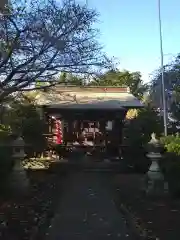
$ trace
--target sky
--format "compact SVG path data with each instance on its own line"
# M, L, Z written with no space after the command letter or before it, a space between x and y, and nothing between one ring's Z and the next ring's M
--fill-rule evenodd
M144 81L149 81L151 73L160 66L160 45L159 36L158 13L158 0L87 0L90 8L96 8L100 15L99 18L99 22L97 25L101 33L100 38L100 42L104 45L104 49L109 56L113 56L118 58L120 62L120 69L126 69L132 71L141 71ZM162 20L163 42L164 62L165 64L172 60L180 50L180 0L161 0L161 14Z

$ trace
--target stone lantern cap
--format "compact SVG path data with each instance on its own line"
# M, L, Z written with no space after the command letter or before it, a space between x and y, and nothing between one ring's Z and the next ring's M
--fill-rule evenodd
M154 133L151 134L151 139L149 143L147 144L147 148L148 152L152 152L159 153L163 150L164 147L163 146L160 142L156 137L156 134Z
M13 141L12 144L13 147L24 147L25 145L25 143L22 137L19 137Z

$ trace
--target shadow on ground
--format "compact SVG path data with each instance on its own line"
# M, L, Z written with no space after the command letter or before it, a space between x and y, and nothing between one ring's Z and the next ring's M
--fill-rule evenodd
M62 174L57 174L52 171L48 170L28 170L27 175L29 179L30 185L27 194L25 195L12 190L9 185L1 187L0 206L0 239L6 240L13 239L11 240L30 239L39 239L43 238L44 231L48 226L48 221L53 215L56 207L61 196L61 182L64 176L63 172Z
M145 175L139 174L117 174L113 176L112 188L114 191L114 196L117 206L119 206L122 204L127 208L132 215L137 226L146 239L179 240L180 238L180 231L179 227L180 217L180 201L169 196L168 197L158 198L147 197L142 190L142 182Z

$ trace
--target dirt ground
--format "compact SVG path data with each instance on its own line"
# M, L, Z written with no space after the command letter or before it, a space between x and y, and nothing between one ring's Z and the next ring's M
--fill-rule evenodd
M124 174L116 174L113 179L113 187L115 191L115 200L117 205L123 204L129 211L132 215L137 226L141 233L145 238L144 239L169 240L180 240L180 200L169 197L157 198L147 197L142 190L142 185L143 175Z

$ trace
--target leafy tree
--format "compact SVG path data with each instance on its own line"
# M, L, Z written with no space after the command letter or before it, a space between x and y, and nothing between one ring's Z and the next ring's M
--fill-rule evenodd
M170 110L172 114L172 117L179 122L180 122L180 85L176 84L178 85L174 86L174 89L173 94L171 100Z
M179 128L176 127L179 126L180 118L180 55L177 55L177 56L174 61L170 62L168 65L164 66L164 75L165 91L166 105L168 116L168 132L170 133L174 133L179 132ZM153 107L163 109L162 98L162 94L161 73L159 69L154 76L152 83L150 88L149 101Z
M161 135L162 131L162 126L161 119L156 111L152 109L149 105L148 105L141 109L137 109L139 110L129 112L129 116L127 116L125 123L125 125L123 131L123 143L124 147L122 149L122 153L128 165L129 165L133 168L135 172L142 173L146 173L148 170L151 163L151 161L147 158L146 154L147 154L146 144L150 141L151 137L151 135L154 131L159 137Z
M84 85L84 78L73 74L71 73L61 73L60 77L59 78L59 83L61 83L71 85L81 86Z
M90 85L101 86L119 86L121 87L126 86L130 88L131 93L135 95L137 98L142 99L142 98L144 94L147 90L147 85L144 84L141 77L141 74L138 72L121 71L117 70L110 70L103 74L98 78L94 79L90 84Z
M147 144L151 137L151 135L154 131L157 135L157 136L161 136L161 135L163 131L163 125L161 119L161 118L156 111L149 106L146 106L145 108L137 110L136 116L126 121L126 126L124 132L124 140L126 144L134 145L134 146Z
M1 15L0 22L1 47L0 50L0 73L1 77L0 90L0 103L4 100L6 96L18 91L34 89L35 87L44 88L44 86L36 86L36 81L41 82L50 82L49 85L55 84L55 76L60 72L70 72L76 74L95 74L98 70L111 66L110 62L104 55L101 48L96 39L98 31L93 28L93 24L97 19L97 15L96 11L87 8L87 6L78 4L75 0L66 0L58 2L54 0L30 0L27 4L26 0L12 0L10 5L9 14Z
M28 150L31 150L31 152L41 153L45 148L46 146L46 140L44 135L45 129L45 125L44 121L40 118L40 115L36 105L35 106L34 97L36 95L32 94L28 93L29 94L22 95L17 98L12 102L10 104L10 108L6 110L4 118L4 122L5 126L4 125L0 125L2 130L7 129L9 133L10 132L16 135L21 135L23 136L26 143L29 144Z
M180 88L180 55L177 55L176 59L168 64L169 65L164 66L164 74L165 94L167 106L167 109L172 112L178 107ZM161 108L162 110L162 94L161 73L160 69L158 70L157 70L153 77L152 82L150 88L150 93L149 97L152 105L157 108Z

